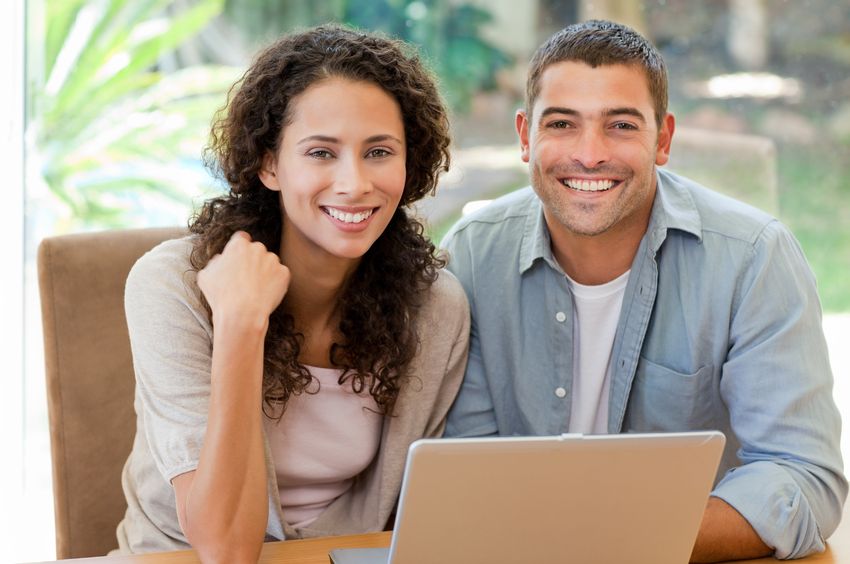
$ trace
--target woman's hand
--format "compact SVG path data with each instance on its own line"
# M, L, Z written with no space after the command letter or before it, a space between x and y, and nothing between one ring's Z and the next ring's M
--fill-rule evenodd
M270 253L262 243L252 241L250 235L242 231L237 231L231 237L220 254L214 256L198 274L198 284L211 308L214 325L219 321L257 323L267 324L269 317L285 296L290 280L289 268L282 264L276 254Z
M214 256L198 274L197 282L211 308L214 328L211 365L211 382L207 426L197 468L175 477L172 482L175 491L178 519L185 535L204 562L256 562L261 550L268 518L267 474L265 465L262 414L264 341L270 315L281 302L288 288L290 277L289 269L261 243L252 241L246 232L235 232L219 255Z

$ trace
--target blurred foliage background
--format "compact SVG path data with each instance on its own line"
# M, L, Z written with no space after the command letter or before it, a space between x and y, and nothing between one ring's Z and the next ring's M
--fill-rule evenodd
M55 201L49 208L55 210L56 232L89 227L117 227L125 224L142 197L155 197L185 203L188 194L180 186L199 182L191 174L198 156L196 140L206 134L206 123L235 75L232 69L212 64L191 65L165 73L158 63L163 57L197 35L222 9L224 0L201 0L186 9L175 10L171 2L160 0L116 0L100 2L70 0L44 3L43 35L30 36L31 51L41 55L37 64L31 66L30 83L28 136L31 142L28 167L36 172L28 177L33 188L43 182Z
M53 199L48 204L56 232L128 225L157 199L163 209L184 209L187 202L208 192L210 181L197 160L213 113L223 103L227 89L239 77L252 52L284 31L334 21L365 29L379 30L417 45L439 77L448 104L462 112L468 108L474 93L493 88L494 73L509 63L507 55L481 38L479 29L490 20L486 9L445 1L426 4L408 0L295 1L261 0L247 4L229 0L50 0L31 18L30 51L37 54L30 66L30 93L28 100L31 182L35 193L41 183Z
M326 2L262 0L253 4L251 10L245 10L244 5L236 0L227 0L223 14L250 37L264 38L260 44L279 36L283 21L289 29L316 25L330 21L341 22L363 29L378 30L417 45L439 78L448 103L457 110L467 111L474 93L495 88L495 74L512 62L506 53L483 38L481 29L493 20L488 9L467 3L444 1L425 2L418 0L331 0Z
M457 167L437 193L444 205L427 209L436 235L456 218L464 200L494 196L528 182L514 146L513 113L522 103L525 66L536 45L561 26L589 17L609 17L637 27L658 45L669 64L671 105L682 134L674 142L672 167L770 209L795 231L815 271L827 311L850 311L850 289L845 281L850 265L850 55L850 3L825 0L731 0L708 2L681 0L530 0L520 5L509 0L258 0L248 3L231 0L36 0L28 2L27 133L27 227L32 245L45 235L83 229L182 223L201 199L219 189L199 162L211 119L258 47L289 30L331 21L382 31L415 44L433 69L452 112ZM690 132L716 132L714 147L703 146L705 137ZM744 152L716 146L740 139Z

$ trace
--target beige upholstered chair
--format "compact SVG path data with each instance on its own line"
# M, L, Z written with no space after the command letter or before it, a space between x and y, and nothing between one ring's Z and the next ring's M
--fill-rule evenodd
M38 249L38 264L44 339L46 378L52 457L57 558L72 558L103 555L117 546L115 530L126 509L121 483L121 470L131 448L135 430L135 416L133 407L134 375L123 304L125 281L131 267L139 257L163 240L182 236L186 231L180 228L157 228L69 235L45 239Z

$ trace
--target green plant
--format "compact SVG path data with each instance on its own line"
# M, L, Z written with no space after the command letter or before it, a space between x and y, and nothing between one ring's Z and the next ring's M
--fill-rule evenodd
M251 37L270 38L285 30L335 21L342 22L367 30L377 30L418 45L439 78L442 92L451 107L462 112L468 109L473 93L494 88L496 72L511 62L506 53L483 38L481 28L493 19L489 12L471 4L447 0L329 0L325 2L314 2L310 0L291 0L285 3L278 0L261 0L252 4L250 11L235 0L228 0L225 14Z
M382 30L392 35L419 45L440 79L442 91L450 106L460 111L466 111L473 95L477 91L491 89L495 86L494 78L497 71L511 63L510 58L501 50L482 38L481 28L493 18L485 9L468 4L437 0L429 2L418 0L350 0L345 2L344 21L362 28Z
M126 210L135 206L140 193L187 203L189 186L196 189L203 177L197 160L212 112L223 100L223 93L236 76L232 68L208 66L190 67L168 74L157 71L157 62L199 32L223 8L223 0L199 0L186 10L177 10L172 0L53 0L44 3L44 18L32 18L44 23L44 34L30 32L32 51L43 45L42 60L33 62L43 70L43 80L31 79L28 114L29 163L62 205L57 219L57 232L73 228L117 226L125 220Z

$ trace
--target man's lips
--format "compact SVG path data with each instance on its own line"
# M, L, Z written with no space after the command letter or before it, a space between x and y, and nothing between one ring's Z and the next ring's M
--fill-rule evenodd
M609 190L620 183L622 181L611 179L597 179L575 178L564 178L560 180L563 185L580 192L603 192Z

